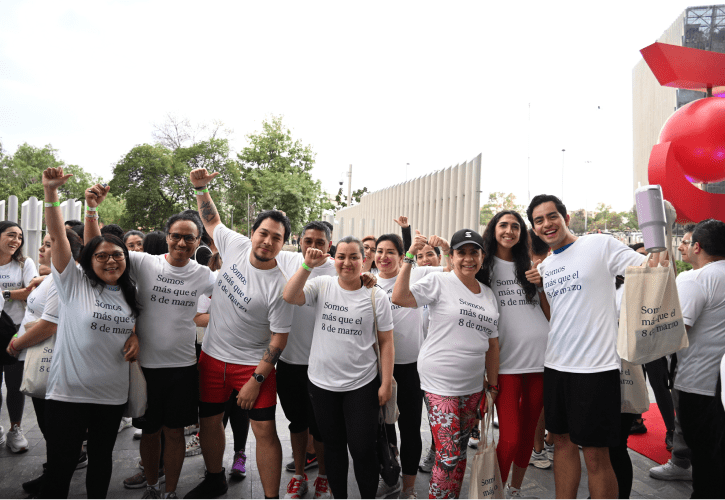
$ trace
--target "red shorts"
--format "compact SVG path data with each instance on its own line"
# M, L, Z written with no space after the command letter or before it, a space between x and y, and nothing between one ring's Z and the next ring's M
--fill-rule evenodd
M233 391L239 391L243 385L247 383L258 366L251 366L228 363L215 359L202 351L200 357L198 365L199 373L199 379L200 401L207 403L227 403ZM274 367L260 387L260 391L252 409L268 408L276 405L276 372Z

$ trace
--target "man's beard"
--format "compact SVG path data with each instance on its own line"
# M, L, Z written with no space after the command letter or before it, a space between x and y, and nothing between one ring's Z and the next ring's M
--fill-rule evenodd
M257 260L261 262L268 262L274 259L274 257L263 257L254 252L254 255Z

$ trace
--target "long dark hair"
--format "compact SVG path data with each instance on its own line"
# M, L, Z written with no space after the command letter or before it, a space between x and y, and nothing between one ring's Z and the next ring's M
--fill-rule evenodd
M483 239L484 243L484 258L481 271L482 282L490 288L493 274L494 260L498 245L495 235L495 228L500 219L505 215L511 215L516 218L521 228L519 240L512 248L512 252L515 265L515 274L520 285L525 292L526 300L530 302L533 300L537 293L535 285L526 280L525 274L531 267L531 262L529 250L529 240L526 225L521 215L514 211L509 210L505 210L496 214L489 222L484 233Z
M10 221L2 221L0 224L0 235L12 227L16 227L20 229L21 235L21 242L18 248L11 257L10 259L22 264L25 260L25 258L22 254L22 248L24 244L24 233L21 227L17 223Z
M79 259L79 263L84 271L90 282L93 287L102 288L106 285L97 275L93 269L92 260L97 247L103 242L108 242L121 248L124 255L126 265L123 273L119 279L118 283L125 299L132 311L133 316L138 317L140 310L136 298L136 285L130 276L130 269L129 252L121 239L111 234L105 234L94 238L84 246Z

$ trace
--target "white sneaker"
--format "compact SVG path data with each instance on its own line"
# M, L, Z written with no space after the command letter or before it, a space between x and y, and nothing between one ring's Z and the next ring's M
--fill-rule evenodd
M284 499L297 499L304 498L308 491L308 479L306 474L300 475L294 475L288 484Z
M24 437L22 427L16 424L15 424L7 434L6 437L7 441L6 444L8 448L10 448L13 453L19 453L23 452L28 451L28 440Z
M388 486L385 482L381 477L379 480L378 488L376 494L376 499L393 498L397 498L402 489L402 478L399 478L397 483L392 486Z
M0 426L0 446L1 446L6 443L5 431L3 426Z
M132 427L132 419L129 417L122 417L121 422L120 420L118 432L120 433L122 431L127 428Z
M190 435L194 435L198 433L200 429L199 424L194 424L196 425L186 426L184 429L184 435L186 436Z
M200 445L200 440L198 435L195 435L186 445L185 456L187 457L192 456L196 456L202 452Z
M429 449L425 456L423 456L419 464L418 468L420 472L430 473L435 463L435 453L436 453L434 448L429 448Z
M692 471L691 467L686 469L676 465L670 459L669 461L665 464L651 468L649 472L650 476L653 478L661 480L683 480L692 481Z
M548 459L553 462L554 460L554 444L548 444L545 442L544 446Z
M545 449L540 452L536 452L534 449L530 458L529 464L531 464L540 469L547 469L551 467L551 462L548 457Z
M522 495L520 488L513 488L510 484L506 484L504 488L505 499L518 499L533 498L537 497L530 497Z

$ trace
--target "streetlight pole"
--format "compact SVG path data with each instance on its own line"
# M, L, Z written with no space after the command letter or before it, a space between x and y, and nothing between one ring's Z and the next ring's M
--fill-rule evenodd
M564 176L565 156L565 149L562 149L562 196L562 201L563 203L564 193Z

